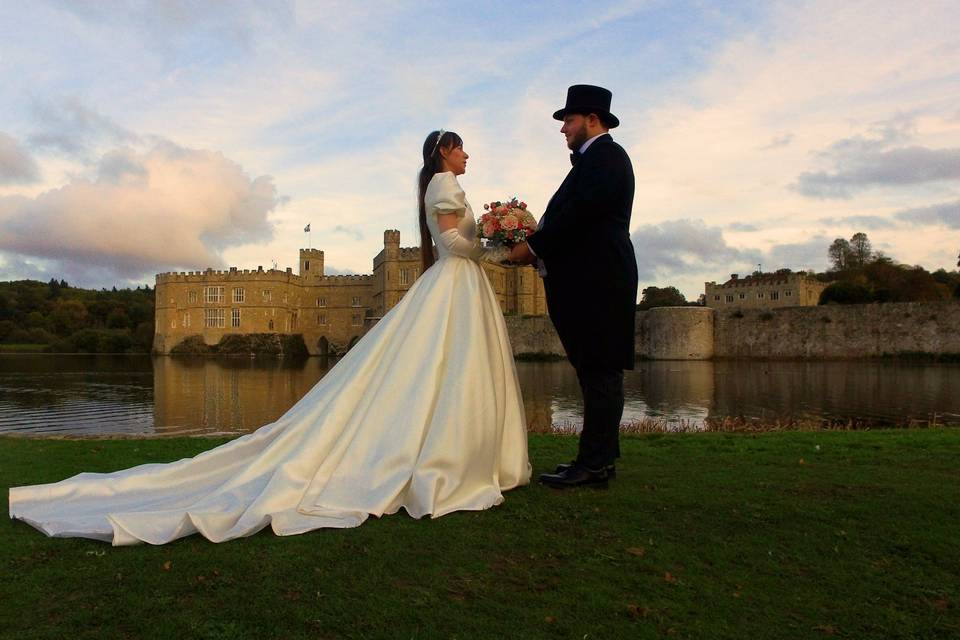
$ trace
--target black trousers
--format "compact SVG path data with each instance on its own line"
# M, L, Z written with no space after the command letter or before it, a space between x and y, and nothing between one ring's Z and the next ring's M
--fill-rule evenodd
M577 462L589 469L595 470L614 464L615 459L620 456L619 443L619 429L624 406L623 369L610 369L590 367L576 370L583 397L583 429L580 436Z

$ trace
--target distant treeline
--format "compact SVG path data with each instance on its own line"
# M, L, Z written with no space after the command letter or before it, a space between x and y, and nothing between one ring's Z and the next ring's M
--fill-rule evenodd
M154 328L155 291L148 286L135 289L89 290L72 287L65 281L52 280L47 283L31 280L0 282L0 350L22 349L63 353L149 353L152 347Z

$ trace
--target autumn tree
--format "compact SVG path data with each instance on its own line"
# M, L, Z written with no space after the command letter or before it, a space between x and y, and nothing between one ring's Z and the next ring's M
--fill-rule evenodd
M857 232L850 238L851 261L857 266L862 266L866 264L870 261L872 254L872 246L866 234L861 232Z
M677 306L686 306L687 302L685 297L675 286L663 287L650 286L643 289L641 301L637 308L641 310L644 310L656 307Z
M828 250L828 255L834 271L842 271L848 268L851 254L851 247L849 242L842 238L838 238L833 241Z

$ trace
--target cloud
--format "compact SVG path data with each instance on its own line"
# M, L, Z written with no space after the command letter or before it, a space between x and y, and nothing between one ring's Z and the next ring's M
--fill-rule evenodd
M702 272L729 271L762 262L762 253L755 250L741 250L727 244L721 228L708 226L703 220L680 219L640 227L631 234L637 260L640 282L655 280L689 273Z
M68 281L79 271L132 279L175 268L193 269L223 266L222 251L235 245L269 242L274 232L268 216L280 202L271 176L249 177L239 165L217 152L185 148L168 141L161 141L142 151L129 148L116 149L101 158L94 178L75 178L64 186L44 192L35 197L15 196L0 197L0 249L22 257L59 262L70 266Z
M760 147L761 150L770 150L788 146L793 141L794 135L791 133L787 133L776 137L767 145Z
M731 231L740 232L754 232L759 230L758 226L754 224L742 223L738 222L734 222L727 225L727 229Z
M885 217L872 215L852 215L843 217L825 217L818 220L818 224L834 227L850 227L875 230L896 228L895 223Z
M913 118L902 114L888 121L877 123L872 127L870 136L859 135L839 140L816 155L834 166L833 171L802 172L792 187L804 196L819 198L850 198L857 192L872 187L895 186L899 187L939 181L960 179L960 148L933 149L921 146L899 146L916 135L916 126Z
M40 174L39 169L35 161L16 139L0 131L0 185L9 184L24 184L38 181Z
M803 242L778 244L771 247L767 253L766 262L773 270L786 267L795 270L803 270L812 269L820 271L825 270L829 265L827 259L827 251L831 240L825 236L819 235Z
M138 136L119 125L109 118L84 105L79 99L72 97L56 102L39 103L35 105L35 116L39 123L39 130L29 136L28 141L33 147L59 151L70 156L84 157L98 146L133 143L138 142Z
M343 225L336 225L331 231L331 233L340 234L345 235L357 241L363 241L363 232L356 228L347 227Z
M960 201L957 201L904 210L894 214L897 219L919 224L944 226L954 229L960 229Z

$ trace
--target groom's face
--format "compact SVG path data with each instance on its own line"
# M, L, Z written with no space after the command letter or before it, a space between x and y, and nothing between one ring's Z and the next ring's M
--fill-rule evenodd
M568 148L572 151L578 150L589 137L588 128L587 117L579 114L567 114L563 120L563 125L560 131L566 136L566 141Z

